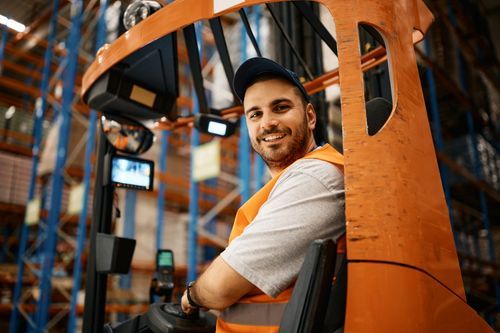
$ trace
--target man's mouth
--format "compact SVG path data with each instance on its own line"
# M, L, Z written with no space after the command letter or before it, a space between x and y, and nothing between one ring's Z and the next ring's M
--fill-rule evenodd
M267 142L273 142L281 139L286 135L282 133L278 133L280 134L276 134L268 135L264 137L262 137L262 141Z

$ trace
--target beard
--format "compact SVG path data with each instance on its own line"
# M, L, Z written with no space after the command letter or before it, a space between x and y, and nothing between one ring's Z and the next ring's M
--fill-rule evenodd
M296 133L292 133L291 128L277 126L263 132L254 139L251 140L251 144L253 148L262 158L268 167L282 169L287 167L307 153L307 143L312 134L308 131L307 116L304 112L304 118ZM262 140L260 137L271 134L281 134L281 133L285 134L292 139L284 143L280 143L263 146L261 144Z

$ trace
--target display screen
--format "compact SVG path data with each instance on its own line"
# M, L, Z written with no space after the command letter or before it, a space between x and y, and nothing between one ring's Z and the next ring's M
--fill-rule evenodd
M223 136L226 134L227 126L226 124L218 123L220 122L210 121L208 125L208 132L214 134Z
M157 263L159 268L164 267L172 267L173 265L173 254L171 251L167 250L159 250L158 252Z
M112 160L111 173L111 181L114 186L143 190L152 190L153 180L153 171L154 165L152 161L144 160L121 156L114 156Z

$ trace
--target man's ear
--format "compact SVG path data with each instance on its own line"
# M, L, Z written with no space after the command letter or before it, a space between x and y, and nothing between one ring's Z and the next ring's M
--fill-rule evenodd
M310 103L308 103L306 107L306 112L307 118L308 126L312 131L315 127L316 123L316 113L314 108L312 104Z

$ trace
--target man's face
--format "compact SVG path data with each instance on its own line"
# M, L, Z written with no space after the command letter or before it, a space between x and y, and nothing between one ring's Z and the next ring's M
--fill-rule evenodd
M316 119L314 110L311 104L304 105L300 93L292 84L285 80L277 78L258 82L247 88L244 98L244 108L252 146L268 165L272 172L281 170L306 154L315 145L312 133Z

